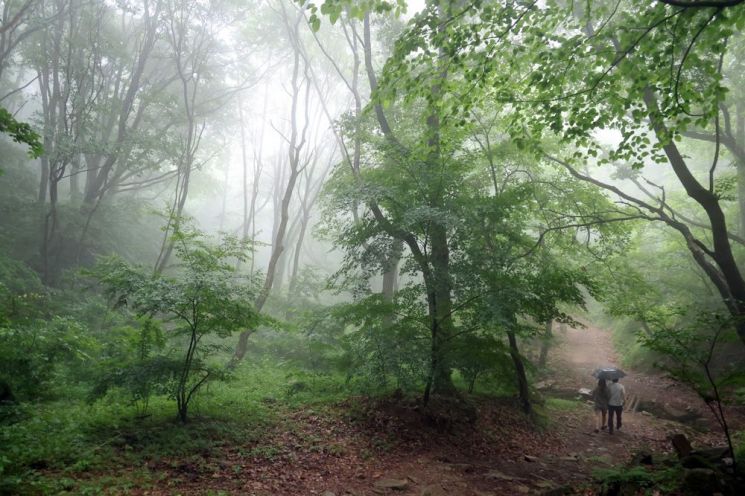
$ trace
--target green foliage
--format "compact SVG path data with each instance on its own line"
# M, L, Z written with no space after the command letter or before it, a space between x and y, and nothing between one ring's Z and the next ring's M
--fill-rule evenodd
M369 392L385 391L392 387L411 390L423 384L427 369L427 354L426 341L427 337L426 316L420 302L415 300L419 292L403 289L397 293L394 302L387 303L379 294L369 295L349 304L339 304L318 314L309 324L306 332L311 345L315 342L315 350L320 351L318 358L334 371L344 374L348 385ZM408 315L407 319L392 319L390 315Z
M16 120L11 113L4 108L0 106L0 133L8 134L15 142L24 144L29 147L28 155L32 158L37 158L43 154L44 150L41 141L41 137L37 132L33 130L29 124L23 123Z
M568 400L566 399L549 397L545 401L545 408L550 411L557 412L577 411L583 409L583 403L575 400Z
M741 430L733 434L733 439L735 451L735 459L740 460L745 460L745 431ZM738 469L741 474L744 472L744 467L743 469L742 464L738 464Z
M376 133L370 114L343 121L343 132L360 142L368 166L353 174L347 166L337 168L325 191L326 232L346 253L344 264L334 278L337 289L349 291L356 302L367 305L364 314L350 317L351 322L366 322L354 336L372 352L358 354L371 365L376 364L381 382L385 370L405 370L428 374L433 363L446 368L457 368L471 386L478 375L487 371L499 373L512 357L505 352L504 341L508 331L527 336L535 334L536 325L525 324L566 317L559 307L564 304L583 304L586 293L598 296L600 285L592 269L593 265L624 248L628 228L620 223L625 213L594 188L549 169L506 139L508 111L484 111L464 121L452 119L453 92L468 91L456 71L441 75L442 52L422 50L422 64L409 58L401 62L416 81L410 88L398 81L385 110L394 127L396 144ZM386 271L390 260L402 261L401 271L414 279L403 287L389 309L389 327L368 324L370 312L386 314L371 295L370 279ZM434 306L424 307L441 277L452 291L452 313L444 317L432 314ZM405 368L388 363L374 350L376 338L387 344L388 353L395 356L399 345L411 364ZM446 326L452 335L437 343L431 326ZM374 215L365 209L356 217L346 213L374 204L382 213ZM433 7L413 24L437 21ZM447 254L436 258L434 244L447 245ZM432 80L437 77L438 94L433 94ZM447 60L457 60L457 54L448 52ZM417 352L407 344L420 342ZM434 130L432 115L438 119Z
M136 326L121 326L110 330L107 337L106 344L99 352L94 374L95 382L90 398L99 398L112 389L120 389L128 392L131 402L137 406L140 414L145 414L152 394L169 394L172 379L178 372L182 365L169 357L162 355L166 345L163 329L158 322L151 318L145 317L136 320Z
M466 383L468 393L475 392L476 381L485 377L498 378L501 383L510 383L511 370L512 364L508 349L503 341L494 333L482 331L480 332L475 331L466 334L456 342L450 354L452 366L459 371Z
M367 13L374 12L379 14L387 12L393 12L396 16L406 11L406 4L405 0L396 0L392 1L382 0L323 0L319 3L307 0L294 0L309 13L308 22L312 29L317 32L320 28L321 22L321 16L327 16L333 25L344 13L351 18L362 19Z
M618 128L624 138L600 162L619 160L642 166L646 160L664 160L660 149L665 142L653 143L648 138L649 124L642 119L649 113L641 99L646 88L660 95L660 110L668 127L667 141L672 139L692 124L709 125L717 104L727 90L717 69L718 55L727 49L725 41L742 17L738 10L714 12L703 9L682 9L655 3L632 1L617 5L577 5L549 1L544 7L533 3L510 3L498 6L484 2L441 13L432 7L415 21L398 42L396 53L387 66L382 91L399 91L412 97L428 91L419 78L439 49L454 56L456 70L475 90L447 100L446 111L456 118L468 118L471 108L480 104L483 97L513 104L511 133L526 145L536 146L544 133L556 133L566 142L578 145L577 153L584 157L604 156L601 146L593 141L592 129ZM450 22L439 28L442 16L455 19L460 13L462 22Z
M245 247L234 239L227 236L218 247L210 245L198 231L181 228L174 232L173 237L179 262L175 275L153 274L148 269L132 266L117 256L104 259L89 273L99 281L115 306L131 311L140 319L141 325L132 360L104 377L96 391L101 395L111 384L125 384L136 399L145 401L155 385L158 391L166 391L177 401L179 417L186 422L189 403L192 398L207 381L226 379L225 365L209 363L209 357L225 348L218 342L210 342L205 337L225 338L240 330L254 327L263 321L252 306L254 298L253 289L249 282L235 273L233 261L245 259ZM162 336L166 336L172 347L157 354L150 354L164 347Z
M48 291L42 284L37 275L23 263L0 255L0 325L10 325L10 323L29 323L43 315L42 307L48 303L49 296Z
M23 263L0 256L0 383L6 385L17 400L29 400L64 395L68 380L74 381L69 372L87 361L97 347L97 342L91 335L86 323L69 314L49 315L54 311L53 294L41 284L37 275Z
M722 386L728 381L742 380L743 374L742 367L734 363L725 368L715 366L715 358L725 340L737 340L732 320L729 316L725 317L716 312L703 312L692 316L684 310L679 310L650 323L651 332L640 335L641 341L648 347L668 359L659 366L668 371L675 377L692 386L709 408L721 428L731 452L735 456L734 446L726 412L723 406L725 399ZM677 314L685 316L674 325L668 324Z
M593 473L593 477L600 485L603 491L619 490L623 488L636 494L640 488L644 494L654 494L660 491L666 494L671 494L678 488L682 478L682 467L677 466L670 468L657 469L640 466L618 468L596 469Z
M182 424L173 422L172 406L161 399L154 400L149 415L144 417L112 398L92 404L67 400L44 404L22 404L12 407L3 407L0 434L0 494L55 494L61 491L71 491L77 494L101 494L103 489L114 492L130 492L135 488L148 488L152 475L131 469L146 463L176 457L189 460L200 465L210 465L210 454L224 445L239 445L257 440L275 420L275 414L253 395L236 395L225 389L212 397L220 406L202 410L201 422Z
M50 321L38 320L26 325L0 326L0 381L9 384L17 399L38 399L48 395L64 395L65 383L62 367L71 367L88 359L90 353L95 347L95 343L88 334L86 326L71 317L55 316Z
M669 359L659 365L695 388L707 403L716 401L718 394L711 388L716 388L730 377L742 375L742 371L735 363L730 370L715 370L713 360L725 342L735 339L730 318L717 313L698 313L694 315L684 309L670 309L668 315L659 315L650 324L651 332L639 334L639 338L644 345Z
M38 181L33 171L26 166L26 158L8 143L0 140L0 154L3 158L2 165L2 178L0 178L0 252L2 256L32 264L36 253L41 230L38 225L39 217L39 206L35 200L38 193Z
M644 332L640 325L639 321L629 318L624 319L613 319L608 321L604 328L612 329L614 348L620 352L620 363L635 370L654 372L656 363L663 359L659 354L648 348L638 339L638 335Z
M342 307L337 310L337 317L356 324L346 331L343 344L348 365L347 373L349 381L357 381L367 388L380 391L393 387L408 390L414 390L424 384L428 369L428 337L426 312L420 301L416 301L421 290L407 288L399 291L396 296L394 302L388 303L379 295L372 295L346 307ZM402 318L391 318L395 314Z

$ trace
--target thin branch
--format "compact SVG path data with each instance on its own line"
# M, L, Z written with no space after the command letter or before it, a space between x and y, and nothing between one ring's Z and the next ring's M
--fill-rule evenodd
M705 29L719 12L721 9L717 9L699 28L691 40L686 49L679 65L675 80L674 93L674 100L684 113L693 117L698 117L704 114L692 114L685 109L679 102L679 89L682 71L686 61L696 42ZM720 59L720 70L721 68L721 57Z
M717 166L720 154L720 147L721 143L720 136L720 124L719 115L717 112L717 116L715 120L715 135L716 139L715 144L715 148L713 160L709 172L709 191L714 193L714 176L715 170Z
M744 0L656 0L659 2L667 5L685 8L726 8L740 5Z
M591 222L567 224L563 225L550 227L541 231L538 238L532 247L522 254L509 259L507 263L510 264L519 259L530 256L543 242L543 240L548 233L556 231L574 228L589 228L597 225L601 225L618 222L623 222L642 219L649 220L658 220L642 214L606 219L601 219Z
M711 231L711 226L695 220L682 214L674 209L663 201L664 208L668 210L673 219L677 218L690 225ZM657 198L635 179L631 179L632 183L636 185L641 191L651 199L659 199ZM733 241L745 246L745 238L728 231L727 236ZM646 179L644 180L649 184L655 185Z
M15 89L9 92L0 98L0 102L13 95L14 94L19 92L23 90L29 86L37 80L39 76L38 75L33 78L27 83L22 86Z

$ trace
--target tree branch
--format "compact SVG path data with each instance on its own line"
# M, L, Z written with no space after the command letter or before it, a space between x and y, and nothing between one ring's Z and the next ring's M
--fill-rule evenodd
M734 7L742 4L744 0L656 0L667 5L685 8L721 8Z

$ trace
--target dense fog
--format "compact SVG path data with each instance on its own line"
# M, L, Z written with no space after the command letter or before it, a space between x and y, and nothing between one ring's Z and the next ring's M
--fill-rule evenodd
M580 481L549 473L540 476L572 494L605 494L609 483L673 494L736 494L744 487L738 461L745 449L745 70L745 8L740 0L501 1L278 0L0 0L0 494L347 494L403 492L441 494L539 494L529 472L505 472L505 452L534 464L532 449L556 455L547 470L571 474L553 449L586 449ZM626 436L607 449L568 427L614 433L596 396L605 368L626 377ZM627 466L635 448L677 454L682 461L643 470ZM716 452L702 467L685 461L690 454L677 432ZM454 486L437 466L461 458L474 466ZM466 450L443 454L448 441L470 438ZM386 463L410 460L407 477ZM603 414L592 430L592 411Z

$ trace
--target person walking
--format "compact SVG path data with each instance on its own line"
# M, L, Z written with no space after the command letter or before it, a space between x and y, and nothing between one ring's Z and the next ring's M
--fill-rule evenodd
M592 398L594 402L595 422L595 427L594 432L598 433L600 429L606 429L606 419L608 408L608 403L610 394L604 378L600 378L597 385L592 392Z
M618 382L618 378L614 378L608 388L609 392L608 409L608 430L609 434L613 434L614 426L613 417L616 416L616 429L621 429L622 425L622 413L625 400L625 389L623 385Z

